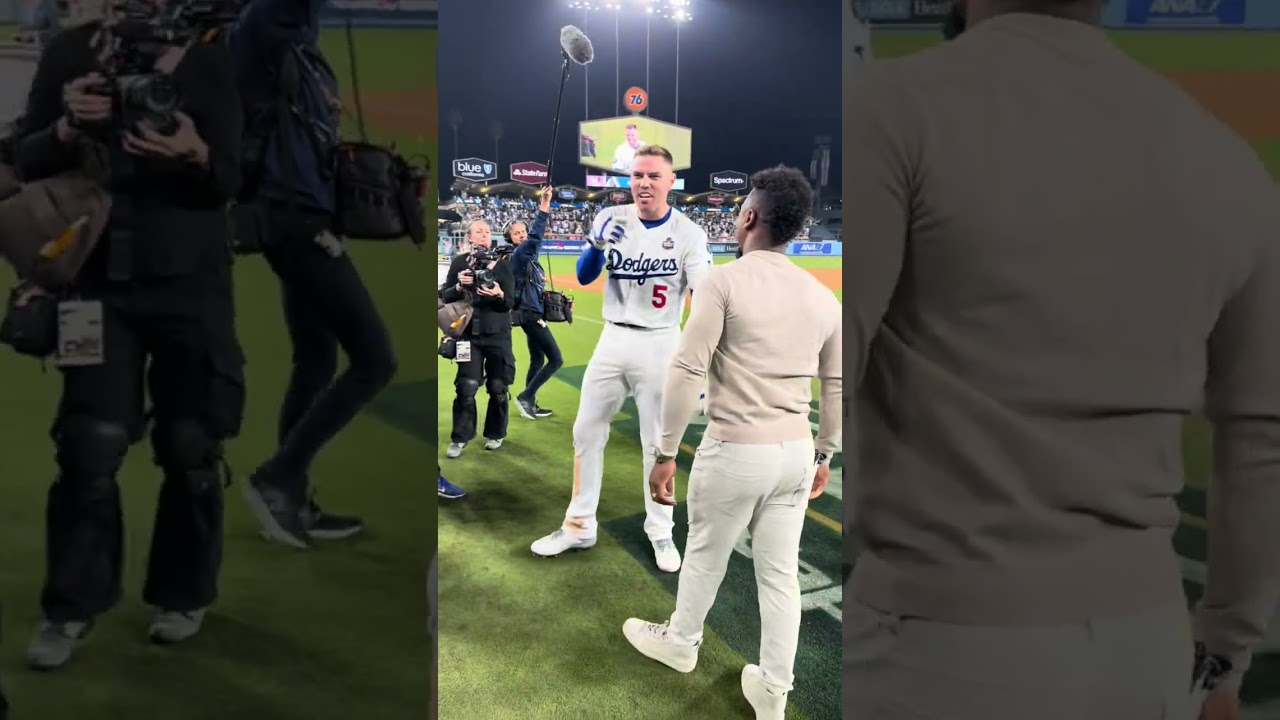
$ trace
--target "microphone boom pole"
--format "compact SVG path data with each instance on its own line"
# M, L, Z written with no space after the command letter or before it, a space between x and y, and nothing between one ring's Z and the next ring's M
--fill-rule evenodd
M548 185L551 184L552 172L555 156L564 91L570 72L570 62L585 65L593 61L594 53L593 46L585 34L577 28L571 25L561 29L560 40L562 52L562 71L553 126L553 132L547 165Z
M553 122L553 130L548 162L547 161L548 184L552 184L552 171L557 143L564 90L570 74L570 65L571 59L567 53L562 53L562 70L555 114Z

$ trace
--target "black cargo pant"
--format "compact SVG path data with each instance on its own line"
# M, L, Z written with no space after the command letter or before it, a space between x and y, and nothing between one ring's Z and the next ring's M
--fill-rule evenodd
M117 476L129 446L144 439L148 423L143 398L150 396L151 447L162 474L143 597L148 604L171 611L191 611L207 607L216 599L223 538L224 441L239 434L245 399L242 352L235 334L233 293L229 268L220 268L207 275L149 280L102 286L84 296L102 301L104 362L93 366L63 368L63 390L53 429L58 475L49 492L46 523L47 569L40 605L50 621L86 621L110 609L120 598L123 561L123 524Z
M397 363L386 327L346 248L334 256L315 241L316 235L328 225L328 217L314 213L274 207L267 222L268 239L263 252L281 285L285 321L292 346L292 369L278 421L278 451L258 469L262 478L302 501L307 493L311 464L325 445L353 420L365 406L381 392L396 374ZM339 346L350 360L346 369L336 380Z
M489 398L485 417L484 438L498 440L506 438L509 418L509 389L515 379L515 363L511 335L508 331L494 334L470 336L463 339L471 343L471 359L467 362L458 362L455 383L456 394L452 410L452 426L451 443L467 443L476 437L478 415L476 399L481 382L484 382Z

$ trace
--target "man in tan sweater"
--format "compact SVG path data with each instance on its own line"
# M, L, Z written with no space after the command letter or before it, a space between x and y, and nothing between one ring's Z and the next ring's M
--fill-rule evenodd
M762 634L760 664L743 668L741 687L760 720L782 720L792 683L801 614L798 568L799 543L809 500L822 492L829 474L829 460L841 442L841 307L830 289L786 258L785 247L806 225L813 193L802 172L782 166L757 173L736 220L736 236L742 250L740 259L713 269L693 295L693 306L666 377L659 439L649 485L654 501L674 506L674 461L708 375L707 426L690 474L688 492L690 528L675 610L668 623L656 624L633 618L624 623L624 634L638 651L683 673L695 668L704 625L736 543L749 530L760 596ZM812 379L820 378L819 431L815 442L809 420Z
M939 48L867 67L843 108L843 191L851 229L845 250L845 304L857 447L847 455L858 465L848 500L862 552L844 594L844 717L881 720L1157 720L1194 718L1201 705L1189 696L1194 639L1235 668L1202 708L1211 720L1235 718L1238 683L1280 597L1280 320L1280 195L1251 148L1176 87L1117 50L1099 26L1101 0L968 0L965 32ZM1180 433L1185 416L1203 409L1215 427L1215 467L1210 494L1207 592L1191 628L1171 537L1180 517L1175 498L1184 485Z

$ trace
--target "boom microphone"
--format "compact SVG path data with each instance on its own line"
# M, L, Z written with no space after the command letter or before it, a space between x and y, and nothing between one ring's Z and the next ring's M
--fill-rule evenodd
M563 56L561 78L553 127L551 146L547 167L548 184L551 184L552 173L561 112L564 88L569 76L571 62L581 65L585 65L593 61L594 55L593 45L587 36L575 26L569 25L561 29L560 36L560 43Z
M594 56L593 45L587 36L575 26L570 25L562 28L560 35L560 42L564 55L576 63L582 65L592 62Z

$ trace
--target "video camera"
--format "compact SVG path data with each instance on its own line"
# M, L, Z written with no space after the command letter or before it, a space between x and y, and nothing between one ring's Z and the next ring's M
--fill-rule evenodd
M245 4L239 0L176 0L162 8L147 0L126 0L117 11L120 19L102 34L106 46L106 82L95 91L113 97L114 118L111 129L119 133L140 124L164 135L170 135L177 131L176 114L181 104L181 93L171 77L154 69L157 60L170 48L186 46L212 31L228 25L236 19Z
M490 266L502 258L503 254L491 247L477 245L470 250L467 260L467 265L473 276L472 283L463 286L469 289L475 288L490 289L496 286L496 275Z

